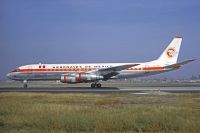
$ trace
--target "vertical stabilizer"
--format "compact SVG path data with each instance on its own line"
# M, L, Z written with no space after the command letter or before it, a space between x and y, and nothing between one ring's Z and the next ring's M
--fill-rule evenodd
M182 40L182 37L176 36L178 37L175 37L164 51L158 59L157 61L163 64L168 65L176 64L177 62L179 53Z

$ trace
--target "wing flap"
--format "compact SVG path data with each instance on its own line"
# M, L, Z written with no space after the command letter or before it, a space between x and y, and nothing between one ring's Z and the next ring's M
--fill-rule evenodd
M98 70L99 72L104 71L119 71L130 68L131 67L133 67L138 65L140 64L128 64L124 65L117 66L106 68L100 69Z
M140 64L124 64L126 65L121 65L112 67L99 69L94 71L89 72L92 73L97 73L95 74L101 75L105 77L105 79L109 79L110 77L115 76L118 74L118 71L124 70L129 68L132 67L139 65Z
M124 65L116 66L108 68L99 69L98 72L99 74L104 76L105 80L109 79L110 77L115 76L118 74L118 71L124 70L129 68L132 67L139 65L140 64L126 64Z

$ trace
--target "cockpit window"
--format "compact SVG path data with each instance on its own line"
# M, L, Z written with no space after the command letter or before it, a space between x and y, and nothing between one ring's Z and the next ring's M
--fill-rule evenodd
M11 72L19 72L19 69L16 69Z

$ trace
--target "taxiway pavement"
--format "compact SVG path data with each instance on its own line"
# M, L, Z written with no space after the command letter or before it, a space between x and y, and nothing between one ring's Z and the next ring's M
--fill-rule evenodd
M86 87L66 87L46 88L42 88L39 87L35 88L0 88L0 92L25 92L46 93L124 93L147 94L162 93L200 93L200 87L126 87L122 88L112 87L92 88Z

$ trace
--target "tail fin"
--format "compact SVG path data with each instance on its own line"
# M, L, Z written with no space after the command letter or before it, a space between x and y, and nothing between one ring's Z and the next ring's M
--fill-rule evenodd
M164 51L158 59L157 61L163 64L168 65L176 64L177 62L179 53L182 40L182 37L177 37L179 36L175 37Z

